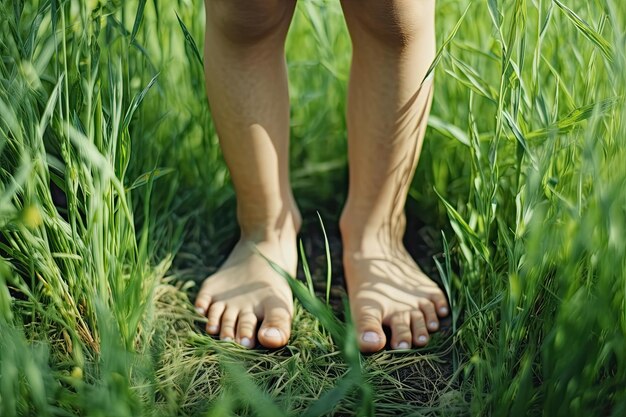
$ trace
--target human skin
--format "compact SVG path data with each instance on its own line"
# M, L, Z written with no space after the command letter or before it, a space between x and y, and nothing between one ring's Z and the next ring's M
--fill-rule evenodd
M385 325L391 329L391 348L398 349L427 345L431 333L439 328L439 317L447 316L449 308L442 291L420 269L405 249L402 240L405 230L404 204L422 146L432 94L432 79L423 80L435 55L434 0L342 0L342 6L353 45L353 58L348 97L349 193L340 221L344 255L344 269L352 315L363 353L378 351L386 346ZM257 342L268 348L279 348L288 342L293 312L293 300L288 284L258 252L295 276L297 265L296 236L302 221L289 185L288 158L289 134L289 105L284 44L295 6L295 0L206 0L207 20L205 59L207 93L224 157L230 171L237 198L237 216L242 235L224 265L204 282L195 303L198 312L208 317L207 332L251 348Z

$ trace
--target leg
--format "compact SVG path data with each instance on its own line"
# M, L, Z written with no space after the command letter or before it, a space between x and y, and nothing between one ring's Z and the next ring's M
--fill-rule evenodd
M234 340L247 347L254 347L256 336L262 345L272 349L285 345L289 339L293 304L292 295L287 282L269 266L265 260L254 251L254 247L291 274L295 274L297 265L296 236L300 223L300 216L290 189L288 170L289 114L288 86L284 54L284 42L295 6L295 0L206 0L207 23L205 49L205 65L207 93L224 157L230 171L237 198L237 217L241 232L240 240L220 270L205 280L195 303L198 312L208 316L207 332L220 335L223 340ZM263 321L260 330L256 332L257 321Z
M435 55L434 14L435 0L341 0L353 45L353 59L348 101L348 119L350 190L340 223L344 247L344 265L353 318L357 328L361 350L367 352L381 350L386 342L382 325L391 327L393 348L408 348L412 345L422 346L427 343L430 331L438 330L438 316L448 315L448 305L442 292L419 268L404 247L402 241L405 230L404 204L420 152L432 95L432 80L422 81Z

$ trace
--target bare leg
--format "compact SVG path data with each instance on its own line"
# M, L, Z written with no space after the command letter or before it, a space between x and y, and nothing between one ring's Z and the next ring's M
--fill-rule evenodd
M408 348L412 345L423 346L428 342L429 333L439 328L438 316L448 315L448 306L442 291L420 269L405 249L402 241L405 230L404 205L422 145L432 94L432 80L422 81L435 56L434 0L341 0L353 44L353 58L348 103L348 120L350 183L349 196L340 222L344 247L344 265L352 313L362 352L382 350L386 342L382 325L391 327L391 348Z
M295 275L297 262L296 235L300 225L300 216L290 189L288 171L289 123L289 97L284 52L284 42L295 6L295 0L206 0L207 17L205 63L207 93L225 159L230 171L237 197L237 215L242 237L220 270L205 280L195 303L198 312L208 316L207 333L219 335L222 340L234 340L247 347L253 347L257 336L260 343L269 348L284 346L289 339L293 306L292 295L288 284L262 257L255 253L254 247L290 273ZM261 328L256 332L257 323L262 320Z

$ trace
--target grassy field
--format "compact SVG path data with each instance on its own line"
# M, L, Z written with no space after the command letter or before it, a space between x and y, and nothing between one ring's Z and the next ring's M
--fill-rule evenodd
M206 336L191 304L200 281L217 268L238 236L234 215L234 195L219 149L204 92L202 61L204 17L202 1L6 0L0 7L0 416L23 416L368 415L626 416L626 9L621 0L496 0L465 2L438 0L438 55L433 110L424 151L409 198L407 243L425 270L446 288L453 310L451 323L425 349L360 356L343 315L340 255L336 223L346 192L346 140L344 110L351 47L337 1L301 0L287 41L292 103L292 181L303 215L302 252L310 267L293 286L298 298L291 343L277 352L249 351Z

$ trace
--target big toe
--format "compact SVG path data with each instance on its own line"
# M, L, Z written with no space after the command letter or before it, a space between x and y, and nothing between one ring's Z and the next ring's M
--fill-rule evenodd
M286 345L290 337L291 315L287 309L283 307L270 307L266 309L264 320L258 332L258 340L260 344L269 349L274 349L282 347Z
M386 337L383 331L381 319L376 312L364 310L357 313L355 320L359 347L362 353L370 353L379 351L384 348L386 341Z

